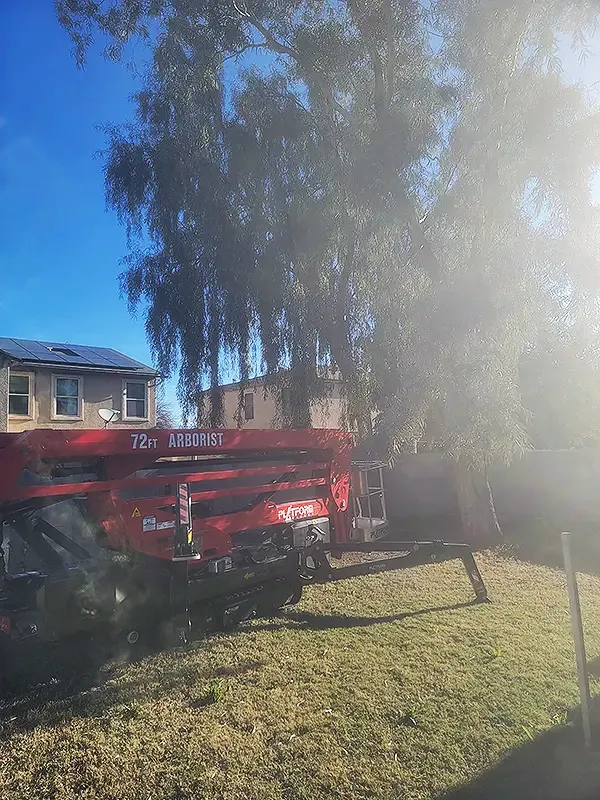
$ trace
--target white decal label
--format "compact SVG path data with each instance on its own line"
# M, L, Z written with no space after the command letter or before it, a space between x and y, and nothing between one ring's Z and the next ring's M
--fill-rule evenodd
M223 447L224 433L209 431L184 431L169 434L168 448L175 448L180 449L187 448L210 447ZM158 449L158 438L150 436L146 433L131 433L132 449L139 450L154 450Z
M156 521L156 516L144 516L142 522L142 528L143 532L147 532L156 530L157 526Z
M168 521L166 522L159 522L156 527L157 530L163 530L173 528L175 527L175 522L173 521Z
M286 509L278 509L278 517L279 521L290 522L298 519L309 518L315 515L315 509L313 504L301 506L290 506Z
M223 444L223 433L209 432L188 431L188 432L169 433L168 448L213 447L221 447Z
M156 449L158 445L158 439L156 438L149 437L147 433L130 433L132 441L132 449L146 450L149 449Z

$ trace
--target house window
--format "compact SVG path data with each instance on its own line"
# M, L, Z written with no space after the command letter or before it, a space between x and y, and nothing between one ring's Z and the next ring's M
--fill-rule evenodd
M74 419L81 418L82 414L82 379L78 377L66 376L53 376L54 386L54 416L58 418L70 418Z
M31 413L31 376L24 374L15 374L11 372L9 379L9 385L8 408L10 415L30 417Z
M124 398L123 398L125 414L125 419L147 419L147 386L146 382L134 381L124 381L123 392Z
M245 392L244 395L244 415L245 421L249 421L254 420L254 392Z

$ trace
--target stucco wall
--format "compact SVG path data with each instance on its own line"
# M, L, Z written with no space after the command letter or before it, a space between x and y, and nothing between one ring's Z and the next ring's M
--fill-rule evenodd
M8 367L8 362L0 355L0 432L6 432L8 429L8 376L9 372Z
M311 410L313 428L332 428L336 429L342 427L343 405L340 393L340 389L339 385L335 384L332 389L331 395L325 401L314 403Z
M242 412L242 428L249 429L267 429L275 427L276 406L274 398L271 394L264 395L263 385L255 385L245 391L254 391L254 420L244 421ZM331 397L327 402L314 404L311 410L312 418L312 427L317 428L339 428L341 424L342 408L339 387L334 386ZM238 428L235 416L238 404L239 392L237 386L224 390L225 428Z
M248 429L263 429L272 427L272 420L275 414L275 404L272 395L263 396L263 386L256 385L246 391L253 391L254 395L254 420L244 421L242 416L242 427ZM234 428L238 427L235 417L239 395L238 387L225 389L224 396L225 428Z
M530 451L507 467L498 467L490 471L489 477L497 512L502 524L510 525L537 518L544 518L568 529L582 523L600 525L600 449L587 448L578 450L548 451ZM457 504L451 461L437 453L426 453L417 455L404 455L398 458L393 469L386 472L385 481L388 516L394 520L456 516Z
M98 414L99 408L113 408L123 412L123 376L119 374L101 373L79 373L75 370L59 371L60 375L72 375L83 379L83 415L81 420L52 419L52 378L53 372L49 370L41 370L34 372L14 368L14 372L26 372L32 376L33 386L32 416L27 418L9 416L8 431L15 432L40 428L102 428L104 423ZM150 380L148 387L148 420L144 422L139 420L125 421L121 419L117 422L111 423L111 428L141 428L156 426L156 408L154 380ZM138 380L132 376L130 380Z

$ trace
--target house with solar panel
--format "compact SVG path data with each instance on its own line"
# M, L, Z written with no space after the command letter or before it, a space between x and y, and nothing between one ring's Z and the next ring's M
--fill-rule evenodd
M159 375L155 370L113 349L62 343L34 341L0 337L0 432L17 432L38 428L100 428L105 426L142 428L156 426L156 381Z

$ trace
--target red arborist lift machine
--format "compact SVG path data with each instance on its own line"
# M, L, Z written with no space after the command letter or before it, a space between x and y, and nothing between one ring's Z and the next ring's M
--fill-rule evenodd
M303 586L451 559L461 559L478 601L488 597L469 545L443 542L390 541L386 518L382 463L351 462L352 436L337 430L42 430L0 435L0 641L30 638L55 640L76 632L105 630L134 644L138 639L166 635L169 641L184 642L191 634L228 628L255 615L267 615L284 606L299 602ZM382 552L384 557L334 568L330 557L348 553Z

